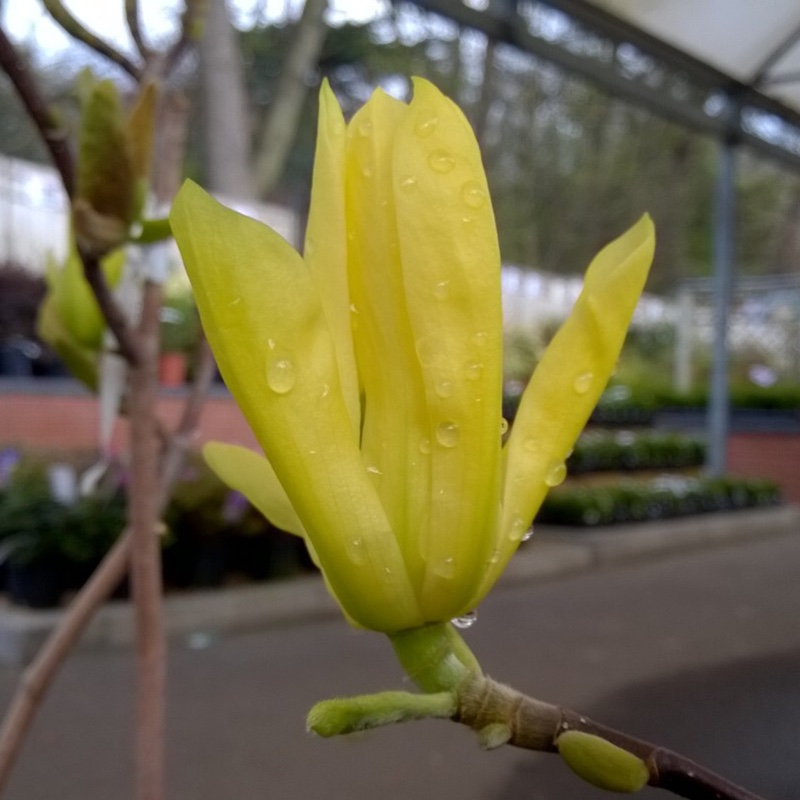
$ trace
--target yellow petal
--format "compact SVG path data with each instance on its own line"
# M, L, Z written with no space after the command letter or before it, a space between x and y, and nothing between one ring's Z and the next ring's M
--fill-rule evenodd
M261 455L247 448L220 442L208 442L203 449L203 455L207 464L225 484L244 495L259 512L278 528L302 537L306 536L302 524L296 512L268 460Z
M484 571L498 520L502 367L500 259L495 222L479 150L474 134L459 108L425 80L414 79L414 99L400 123L394 143L394 192L403 277L408 312L423 380L431 442L430 514L421 545L428 567L423 592L423 608L435 620L464 609Z
M344 177L345 155L345 124L340 107L326 79L320 91L319 102L319 119L309 217L305 239L304 260L313 274L319 290L327 322L333 339L343 396L356 434L360 428L360 408L358 379L351 332L350 303L347 275L347 249Z
M482 590L485 594L510 558L550 487L564 479L564 462L590 415L614 370L634 310L644 286L654 253L655 239L652 220L646 214L638 223L599 253L588 268L583 289L570 315L547 349L523 395L506 450L507 461L502 520L497 546L497 558L493 560Z
M392 147L395 131L408 110L406 105L377 90L368 103L355 114L348 127L346 168L349 278L354 306L353 333L360 378L366 395L361 450L401 548L413 585L420 586L424 567L417 539L427 511L429 499L428 476L430 437L420 371L405 303L392 191Z
M392 530L365 469L342 395L334 351L317 289L303 260L281 237L262 224L223 207L195 185L187 181L176 198L169 220L192 282L203 325L223 375L300 518L336 596L349 614L363 626L387 632L421 624L420 614Z

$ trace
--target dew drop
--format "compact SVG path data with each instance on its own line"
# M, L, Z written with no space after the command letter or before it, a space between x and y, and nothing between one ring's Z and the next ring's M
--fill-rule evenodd
M440 148L431 152L428 158L428 164L433 171L442 174L446 174L452 171L455 166L455 160L449 152Z
M292 390L295 384L296 379L294 366L289 358L272 358L268 360L266 376L268 385L271 390L277 394L285 394Z
M362 172L363 176L367 178L371 178L374 174L374 170L371 164L365 164L362 168Z
M437 383L435 389L437 395L441 398L447 398L452 396L453 392L453 386L451 382L447 380L442 380Z
M430 454L432 449L430 439L422 439L419 444L419 449L421 453L426 454Z
M412 189L416 186L417 182L417 176L410 176L403 179L400 183L400 188L407 191Z
M501 418L500 429L500 433L502 437L508 432L509 426L508 420L504 418Z
M418 117L415 127L415 134L421 138L427 138L433 133L437 126L439 121L438 117L425 114Z
M586 371L582 373L575 378L573 382L573 387L576 393L580 395L586 394L589 390L594 380L594 373Z
M521 538L521 542L526 542L530 540L533 536L534 530L533 526L530 526L525 532Z
M449 296L450 286L450 280L446 280L436 283L433 289L433 293L434 297L438 300L445 300Z
M465 377L469 380L473 381L477 381L481 376L483 369L483 364L476 362L468 365L465 370Z
M523 446L524 450L529 453L537 453L539 449L539 444L537 440L533 437L529 437L524 441Z
M354 538L347 541L345 545L346 551L350 559L354 564L359 565L365 564L367 560L367 556L363 540L360 538Z
M271 350L274 350L276 346L275 340L270 338L267 341L268 348Z
M528 528L526 521L520 516L518 515L513 518L509 532L508 537L511 542L519 542Z
M446 558L445 558L436 564L433 569L434 572L437 576L448 579L452 578L455 574L455 559L451 556Z
M552 488L561 484L566 479L567 470L564 462L557 462L550 466L545 477L545 482L547 486Z
M500 552L498 549L494 549L489 559L489 564L493 565L498 563L500 559Z
M476 346L482 347L485 346L488 340L488 332L484 331L479 331L474 334L472 338L473 342Z
M377 475L383 475L382 471L376 466L372 465L368 465L365 470L369 473Z
M358 127L358 131L360 135L365 137L369 136L372 132L372 122L370 118L365 118L360 121Z
M350 305L350 312L353 314L358 314L360 313L358 309L354 303Z
M452 624L459 629L469 629L477 622L477 610L472 610L461 616L457 617L452 620Z
M486 195L480 184L476 181L466 181L461 188L461 196L464 203L471 209L479 209L486 203Z
M440 445L446 448L452 448L457 446L460 436L460 431L457 423L450 421L440 423L436 430L436 438Z
M320 395L320 399L325 399L329 396L330 390L329 384L325 383L327 384L323 384L322 390Z

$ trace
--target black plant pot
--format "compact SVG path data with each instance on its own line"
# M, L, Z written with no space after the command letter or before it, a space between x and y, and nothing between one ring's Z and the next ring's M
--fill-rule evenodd
M58 606L61 598L63 587L63 575L60 562L54 560L44 560L21 564L12 562L8 563L8 590L11 600L16 604L36 608L54 608Z

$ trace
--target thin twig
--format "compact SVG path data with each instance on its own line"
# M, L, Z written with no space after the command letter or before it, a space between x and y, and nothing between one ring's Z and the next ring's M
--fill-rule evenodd
M542 752L558 752L557 738L568 731L579 731L597 736L636 756L644 762L650 775L648 785L666 790L690 800L762 800L758 796L738 786L686 757L596 722L576 712L532 698L491 679L480 676L459 692L459 709L454 719L479 732L497 723L507 726L511 734L506 743L522 748Z
M162 301L161 285L147 280L144 289L140 324L137 332L143 356L140 363L130 371L129 387L131 426L131 456L132 468L129 492L129 518L132 529L131 574L136 624L137 697L135 797L139 800L161 800L164 784L164 764L166 653L162 600L163 593L160 563L160 544L155 531L159 520L158 497L158 467L159 445L155 422L158 390L159 312Z
M100 37L90 31L66 9L60 0L42 0L44 7L58 24L73 38L83 43L120 67L138 82L141 74L141 68L135 64L125 55Z
M13 84L28 114L40 133L50 153L55 166L58 171L68 197L72 200L75 190L75 171L73 154L70 149L66 131L45 101L35 82L27 65L7 36L0 25L0 65Z
M127 25L132 38L141 56L147 61L150 56L151 51L145 42L142 34L140 22L140 10L138 0L125 0L125 12Z
M79 249L79 254L82 260L85 277L91 288L106 322L117 341L119 352L126 360L131 367L139 366L143 359L142 348L135 331L131 326L123 310L114 297L105 277L98 256L88 254Z
M3 792L18 754L37 711L57 671L86 628L98 606L104 602L119 583L127 571L131 541L130 529L126 529L87 582L75 596L67 612L48 638L22 676L4 718L0 732L0 796Z
M161 75L165 78L169 76L178 64L188 46L198 39L201 26L201 19L205 0L185 0L184 9L181 22L181 30L177 39L169 48L164 55Z

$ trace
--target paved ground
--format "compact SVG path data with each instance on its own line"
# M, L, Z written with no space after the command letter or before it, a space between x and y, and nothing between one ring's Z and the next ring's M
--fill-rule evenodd
M478 623L466 635L489 673L543 698L571 705L606 722L681 750L773 800L800 797L800 566L799 536L736 544L496 591L482 606ZM169 800L411 799L586 800L608 796L583 786L552 756L539 756L507 748L493 753L481 753L467 730L446 722L419 723L331 741L308 736L303 729L303 715L315 700L329 696L401 686L402 677L382 636L351 631L344 623L332 620L213 640L199 632L171 648L169 715ZM103 800L129 797L133 675L128 652L78 652L60 676L33 731L6 796L12 800ZM0 702L6 704L18 671L0 668ZM642 799L662 795L645 789Z

